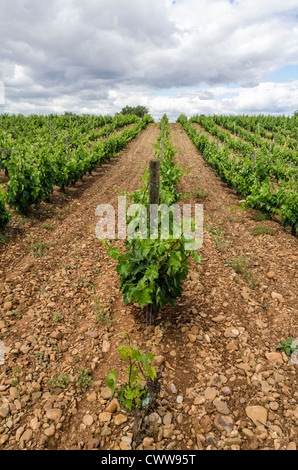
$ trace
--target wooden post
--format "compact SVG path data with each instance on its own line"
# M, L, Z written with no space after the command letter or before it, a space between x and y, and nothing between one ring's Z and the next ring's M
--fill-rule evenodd
M150 180L149 181L149 205L152 204L159 204L159 197L160 175L160 160L158 159L151 159L149 163Z
M159 219L158 215L154 210L153 205L159 205L159 198L160 176L160 171L161 161L158 159L151 159L149 163L149 175L150 173L149 181L149 197L148 224L149 229L150 237L158 237L158 231Z

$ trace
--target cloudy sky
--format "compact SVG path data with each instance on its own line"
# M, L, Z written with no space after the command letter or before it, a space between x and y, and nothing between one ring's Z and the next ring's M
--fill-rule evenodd
M298 0L67 0L0 0L0 112L17 113L62 113L66 111L81 113L114 114L127 105L146 105L153 117L158 118L165 113L173 120L182 113L190 116L196 114L292 114L298 107Z

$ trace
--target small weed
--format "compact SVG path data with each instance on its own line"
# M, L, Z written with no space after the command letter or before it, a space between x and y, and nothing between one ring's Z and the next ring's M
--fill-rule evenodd
M252 290L256 289L257 285L256 281L254 279L253 274L250 269L249 271L247 260L246 258L237 258L231 262L225 262L226 265L233 267L236 273L241 275L249 285Z
M42 227L48 230L55 230L55 226L53 224L46 222L42 224Z
M262 225L258 225L260 226L256 226L251 229L250 230L250 231L253 236L268 235L274 235L275 231L270 227L269 227Z
M69 378L68 374L61 374L60 376L54 377L48 382L51 391L55 390L57 388L65 389L69 384L70 381Z
M237 258L237 259L233 261L233 266L237 274L245 275L247 271L248 267L247 266L247 262L246 258Z
M194 196L198 202L201 202L209 198L210 196L210 192L206 191L202 189L201 189L194 192Z
M261 221L270 220L270 216L267 213L259 211L255 211L255 216L256 220Z
M2 243L3 244L5 245L9 244L10 240L9 237L1 233L0 234L0 247Z
M215 229L212 225L209 229L209 232L213 235L215 235L215 244L217 249L221 252L225 251L228 245L228 244L225 238L225 234L221 228Z
M36 357L38 362L40 366L43 366L46 361L47 363L48 355L49 354L43 353L36 353Z
M223 233L224 232L219 231L218 233L217 231L215 243L218 250L218 251L223 252L225 251L228 245L227 240L226 242L225 237Z
M45 257L47 255L50 248L50 245L46 243L42 242L41 242L31 246L30 251L32 251L34 255L35 256L41 258Z
M85 286L89 288L89 290L90 288L93 294L95 291L95 287L93 283L85 280L84 279L80 279L78 285L81 287Z
M82 357L82 356L78 354L74 356L73 359L73 363L74 365L79 363L81 361Z
M18 312L12 312L12 315L17 319L21 319L22 317L22 316L21 312L17 311Z
M293 338L291 338L287 340L283 340L282 343L277 346L276 349L281 351L282 352L283 352L288 356L290 357L294 352L298 351L298 342L293 340L295 339Z
M91 270L92 274L97 275L99 274L100 270L99 268L95 268L94 270Z
M13 367L12 371L14 378L12 381L12 385L17 389L17 394L19 398L20 390L20 383L22 374L21 373L20 366L18 365L16 371Z
M109 325L113 322L112 321L109 309L109 305L108 305L105 307L101 307L100 304L100 300L97 296L95 299L95 302L94 311L96 318L96 320L100 323L104 324L105 325Z
M84 392L89 388L93 381L89 374L89 373L87 369L81 369L77 372L76 381L77 387L80 392Z
M63 320L63 315L57 314L59 313L54 313L53 318L55 322L59 322Z

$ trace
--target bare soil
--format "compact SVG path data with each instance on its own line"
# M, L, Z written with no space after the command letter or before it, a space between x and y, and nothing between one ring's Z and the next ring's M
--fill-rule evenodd
M2 235L6 241L0 248L0 338L6 347L5 364L0 367L0 448L7 449L174 449L178 450L227 449L295 449L298 443L297 368L285 354L276 353L276 346L284 339L297 338L297 241L275 221L261 220L261 214L252 210L241 211L239 202L242 198L220 181L178 124L171 125L171 138L178 150L176 159L182 167L190 167L178 190L190 194L186 202L204 204L204 239L201 264L192 263L182 297L175 308L167 308L147 327L145 313L135 305L125 306L119 290L115 262L107 256L106 250L95 236L95 208L102 203L117 205L118 192L138 189L147 161L155 155L153 145L159 132L157 124L151 124L113 160L64 194L56 193L36 212L32 211L31 220L15 217ZM131 338L144 351L148 348L154 353L160 388L155 406L141 423L136 442L134 415L118 408L109 414L105 413L111 401L104 382L110 370L116 369L123 380L125 367L117 351L123 331L128 331ZM92 379L86 391L76 378L79 370L86 370ZM249 406L265 415L265 422L252 422ZM68 374L69 383L60 383L50 388L49 380ZM114 244L123 249L123 240ZM35 256L43 249L43 257Z

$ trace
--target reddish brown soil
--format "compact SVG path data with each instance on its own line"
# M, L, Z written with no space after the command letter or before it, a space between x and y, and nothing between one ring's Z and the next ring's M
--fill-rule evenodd
M114 415L104 424L101 417L108 404L104 382L109 371L115 368L123 379L125 367L116 350L122 341L121 333L126 330L142 350L146 350L146 335L150 336L149 349L155 354L161 389L155 408L161 422L156 426L143 428L140 436L141 450L144 437L152 438L148 449L274 449L292 447L298 444L297 366L290 364L286 355L280 355L276 364L268 353L274 353L281 340L297 336L297 240L274 221L257 221L258 213L252 210L242 211L239 205L240 197L224 185L204 160L178 124L171 126L172 141L178 150L176 159L182 167L190 167L179 189L190 194L188 201L204 203L205 230L201 265L192 264L182 297L175 308L167 307L146 331L145 313L134 305L125 307L119 290L115 263L106 254L106 250L94 236L96 222L95 209L101 203L115 204L120 191L130 191L139 188L145 165L154 154L154 145L159 126L152 124L116 158L67 193L54 195L28 223L14 217L4 234L10 243L2 245L0 253L0 336L7 349L5 363L0 370L0 448L5 449L127 449L136 447L132 439L133 415L125 414L126 423L118 425ZM233 424L230 430L219 429L218 420L222 413L217 402L208 399L208 386L228 408L226 414ZM262 406L268 413L267 422L256 427L247 415L247 406ZM93 383L84 394L76 388L75 378L79 369L86 369L92 377ZM50 389L48 380L63 373L69 375L70 381L66 388ZM49 245L43 258L35 257L29 247L41 241ZM257 225L271 229L271 235L254 236L251 232ZM62 415L54 422L47 416L49 409L60 410ZM92 415L92 425L83 424L83 417ZM124 242L115 242L121 249ZM172 424L166 424L170 414Z

